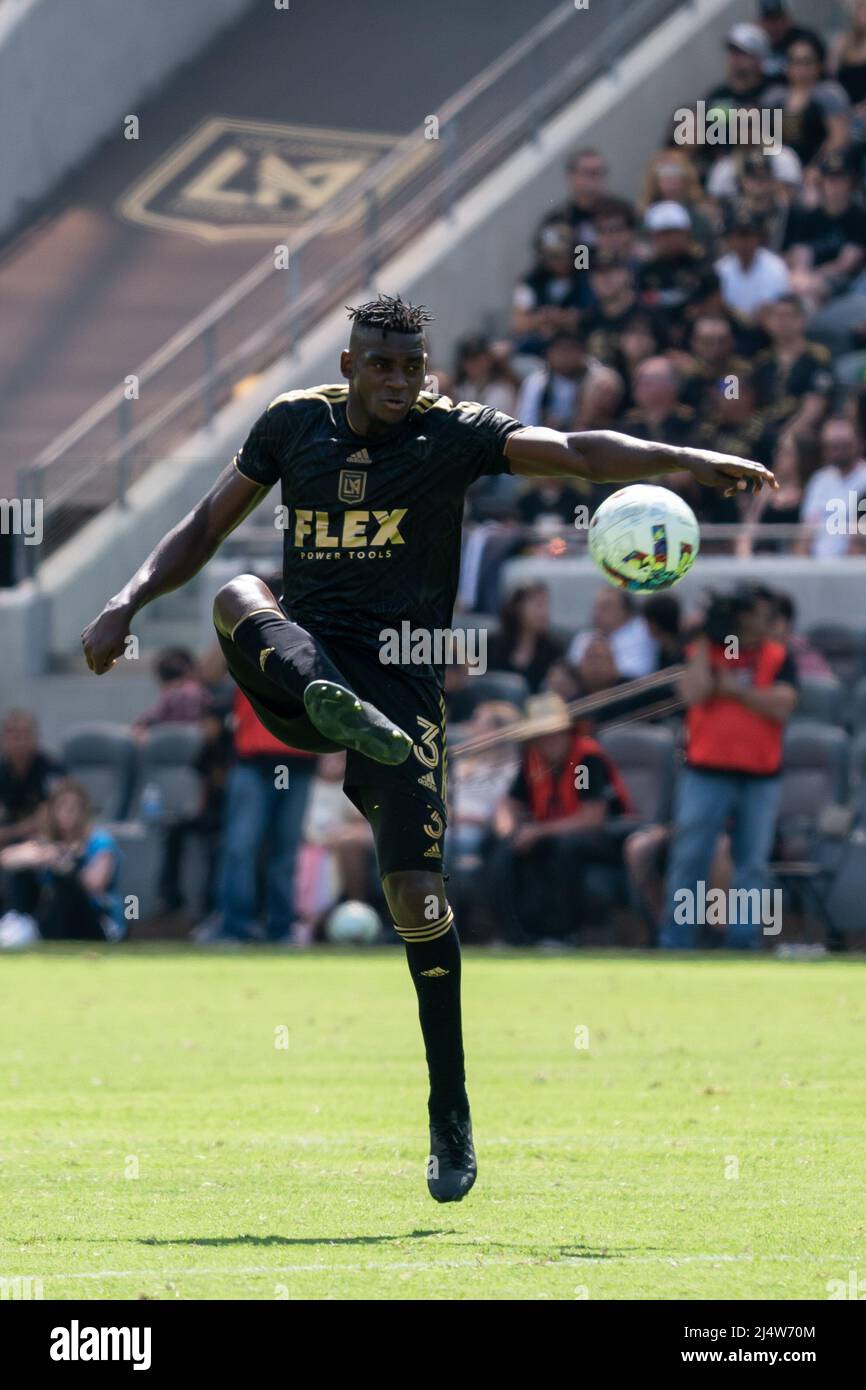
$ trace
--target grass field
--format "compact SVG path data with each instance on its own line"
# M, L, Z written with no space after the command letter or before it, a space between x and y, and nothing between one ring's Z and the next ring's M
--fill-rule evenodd
M425 1090L414 996L401 951L303 955L255 951L224 954L128 947L117 950L48 950L2 960L0 1139L0 1277L38 1276L45 1298L576 1299L826 1298L829 1279L866 1278L863 1049L866 1004L863 961L466 954L464 981L468 1068L479 1161L479 1183L464 1204L437 1207L425 1192Z

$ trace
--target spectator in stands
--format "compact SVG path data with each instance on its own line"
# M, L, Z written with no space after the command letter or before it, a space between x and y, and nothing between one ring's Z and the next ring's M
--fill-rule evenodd
M40 748L36 721L28 711L14 709L7 712L0 727L0 849L35 837L44 831L46 807L52 789L65 774L62 765ZM8 865L3 877L3 903L31 916L37 896L37 886L34 874L25 868L13 871Z
M656 647L656 671L679 664L683 657L683 641L681 629L681 612L679 600L674 595L666 593L658 593L648 596L643 607L643 615L650 636Z
M620 350L621 334L639 305L634 274L628 262L601 250L595 250L590 261L590 283L595 305L584 314L581 325L588 351L592 358L609 365L616 366Z
M323 755L318 759L303 822L302 841L298 851L295 885L298 917L292 935L294 945L309 945L324 919L337 903L344 900L369 901L379 893L372 893L374 854L372 832L369 825L342 791L346 754L340 752Z
M863 269L866 238L866 210L853 200L853 175L847 156L838 152L827 156L820 163L820 197L817 207L793 209L789 223L786 246L793 290L811 311L827 303L827 308L809 322L810 332L843 351L848 345L850 329L866 322L866 292L849 294Z
M652 205L646 213L644 224L650 238L650 256L639 271L638 290L641 304L646 308L658 310L663 316L666 329L677 344L682 342L687 320L694 318L699 309L706 309L718 302L719 289L718 278L710 262L693 246L690 217L685 207L678 203L665 202Z
M536 696L528 702L527 715L537 729L537 736L524 745L520 769L493 821L499 842L487 860L486 874L506 938L520 944L574 936L585 925L583 879L589 865L620 863L620 838L605 831L610 817L624 815L631 809L627 790L614 764L581 725L572 729L566 705L555 694Z
M794 150L808 174L808 167L832 151L844 149L850 140L850 103L846 93L839 83L825 78L826 47L817 35L796 36L786 48L787 64L786 85L769 85L764 94L764 104L783 111L782 128L782 144Z
M830 74L844 89L851 104L852 137L862 144L866 135L866 0L846 0L846 8L850 15L850 28L835 37L832 43L828 69Z
M830 353L821 345L806 339L806 316L800 301L795 295L785 294L766 307L763 321L771 345L757 354L753 364L753 376L758 402L766 426L777 436L784 429L798 434L814 432L824 417L833 387Z
M741 384L749 379L751 372L749 360L736 352L734 336L729 317L724 314L705 314L696 319L689 340L689 354L684 361L685 373L682 385L682 398L699 416L710 407L718 394L738 390Z
M696 946L698 921L704 920L699 899L707 884L717 838L726 826L730 827L735 886L750 893L765 887L779 800L784 728L797 702L797 670L789 651L769 636L776 611L774 595L756 586L744 586L732 595L718 597L710 604L702 631L686 650L687 665L679 687L687 708L685 763L678 780L674 835L667 878L666 905L660 940L664 947L679 948ZM760 918L753 911L728 915L726 944L737 947L755 947L761 942Z
M553 633L551 627L549 590L545 584L536 582L517 587L510 595L502 609L500 632L489 639L487 651L487 665L489 670L516 672L524 677L531 693L538 691L551 665L563 656L563 644Z
M792 202L799 189L802 177L802 167L796 155L783 147L776 155L770 148L752 147L738 147L730 156L724 157L714 166L708 182L708 191L720 200L728 224L738 208L744 209L762 224L765 244L769 250L779 254L786 245Z
M728 112L759 109L770 104L764 99L767 83L762 67L770 52L770 42L763 30L757 24L739 23L733 26L726 36L726 75L723 81L708 92L704 98L708 115L714 111L723 110ZM735 145L738 127L732 127L729 116L728 145Z
M260 724L248 699L238 690L234 702L236 760L229 773L223 833L220 902L222 917L219 934L226 938L247 939L257 935L257 869L261 853L267 844L266 870L265 935L271 942L289 939L296 919L293 894L295 865L305 811L315 767L315 756L287 748Z
M814 41L819 38L815 32L794 22L783 0L758 0L758 22L766 34L770 45L770 51L763 64L764 75L769 80L784 81L786 77L788 48L796 40Z
M472 336L461 340L458 344L455 357L453 399L474 401L507 414L514 415L519 382L510 364L510 343L497 342L492 344L484 336Z
M818 436L796 434L786 431L779 436L772 459L772 468L780 487L767 499L752 497L745 502L742 519L746 524L736 543L735 552L738 558L749 558L755 551L792 550L792 541L779 542L773 538L772 526L798 526L800 522L805 477L816 470L820 447Z
M154 705L137 717L132 726L134 732L141 738L151 727L164 723L198 723L209 710L209 696L197 673L194 657L185 648L169 648L157 654L155 665L160 694Z
M574 244L571 231L566 222L550 222L540 230L536 246L536 262L522 281L516 286L513 297L512 331L518 352L541 357L556 333L576 331L579 319L579 311L590 303L590 292L586 270L576 270Z
M449 833L446 859L460 873L480 867L479 852L490 830L492 809L499 805L513 783L519 764L517 745L508 739L487 750L463 754L454 761L449 788ZM521 711L511 702L500 700L484 700L477 706L470 721L462 729L462 741L504 730L521 719Z
M605 637L611 648L616 676L630 679L647 674L656 669L658 653L643 616L638 613L634 598L627 592L606 584L597 590L593 603L590 626L577 634L568 649L567 658L579 671L587 646L595 636Z
M527 526L535 526L538 522L553 518L559 523L558 530L570 530L575 526L577 506L589 504L591 494L588 487L579 479L554 478L534 480L531 486L520 495L517 505L519 519Z
M40 748L36 720L25 710L14 709L7 712L0 727L0 847L30 838L42 828L45 808L52 788L65 775L62 765Z
M849 418L834 417L826 421L821 432L821 450L822 464L809 481L804 492L800 520L816 529L812 538L797 543L796 550L798 554L810 554L818 559L843 556L849 552L852 535L849 524L849 515L856 516L857 497L866 489L866 461L863 457L863 442Z
M595 240L593 244L593 254L603 253L625 262L636 271L640 261L637 239L638 216L632 203L623 198L607 197L599 201L594 218Z
M686 208L689 215L691 235L694 241L702 246L706 245L714 235L715 220L707 203L697 166L685 147L661 149L652 155L644 174L642 192L638 204L639 211L645 216L649 208L659 203L672 202Z
M738 207L731 216L728 233L728 250L715 263L724 304L740 323L751 329L758 322L763 306L787 293L790 286L790 274L785 261L764 245L765 231L763 222L745 207Z
M47 798L42 834L0 851L0 864L5 869L34 874L38 887L31 914L13 909L0 922L0 947L23 946L41 938L105 941L114 941L123 936L126 928L122 901L117 889L119 854L117 844L108 831L93 827L87 792L76 782L66 778L55 785Z
M545 365L524 377L517 403L517 417L527 426L541 425L567 431L574 428L582 395L600 374L600 365L588 355L582 334L560 330L555 333L545 348Z
M566 166L568 197L565 203L551 212L544 220L542 228L552 223L564 223L569 227L570 246L593 246L596 236L594 221L600 202L609 196L607 187L608 169L603 157L596 149L584 147L576 150L569 157Z
M622 415L635 405L635 391L638 371L642 363L665 352L668 347L667 333L661 318L656 312L646 309L640 309L633 312L624 323L619 338L619 349L614 365L623 384L621 411Z
M658 356L644 361L637 370L634 390L635 406L622 417L620 428L626 433L645 440L658 440L680 446L688 445L693 439L695 427L695 410L680 401L681 375L670 357Z
M817 650L803 634L796 633L797 611L794 601L789 594L781 592L776 595L776 610L769 634L772 640L785 646L795 661L799 680L815 678L829 680L836 680L834 672L822 653Z

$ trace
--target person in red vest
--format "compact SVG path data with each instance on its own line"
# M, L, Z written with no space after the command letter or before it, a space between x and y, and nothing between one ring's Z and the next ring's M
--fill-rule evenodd
M229 773L223 826L222 857L218 898L222 919L220 934L224 937L246 939L256 935L257 905L257 872L262 844L268 839L265 921L266 938L271 941L287 939L295 922L294 876L305 811L317 760L315 755L289 748L262 726L247 698L238 690L233 703L235 761Z
M707 920L704 908L715 844L721 831L729 829L734 873L731 910L724 923L726 946L755 948L761 941L761 917L754 910L765 887L779 801L784 728L796 705L798 679L795 661L786 646L769 638L776 613L776 599L772 592L758 585L743 585L730 596L716 596L708 607L703 630L686 649L686 666L679 688L687 707L685 722L685 765L679 776L660 945L671 948L695 947L698 926Z
M537 736L524 744L521 765L507 796L497 809L493 827L501 843L494 849L490 866L494 894L501 902L501 921L511 924L509 933L515 944L572 937L582 928L582 877L589 864L620 863L621 837L609 834L609 818L631 812L629 794L617 769L583 724L572 727L566 703L560 696L549 692L527 700L526 717L537 726Z

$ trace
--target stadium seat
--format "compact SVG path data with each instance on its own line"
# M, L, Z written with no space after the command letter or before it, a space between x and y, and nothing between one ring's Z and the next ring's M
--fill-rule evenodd
M141 749L138 782L134 798L136 819L148 820L157 819L164 824L188 819L197 813L201 805L201 777L196 765L203 746L203 736L197 724L170 723L154 726ZM145 803L151 788L155 788L158 797L159 809L156 817Z
M100 820L119 821L126 816L130 801L137 750L135 741L128 726L101 722L78 725L70 729L61 746L61 757L69 775L82 784L87 791L95 817Z
M488 671L483 674L469 677L468 688L474 697L474 708L483 701L496 700L510 701L523 711L529 690L526 679L518 673L497 671Z
M849 736L837 726L813 720L802 719L789 723L785 734L780 822L800 817L814 824L820 809L830 803L842 804L847 800L848 780Z
M825 679L817 677L805 677L799 683L799 698L793 717L798 720L806 719L831 724L841 723L843 718L842 703L842 693L844 688L838 680Z
M842 716L848 728L856 734L866 729L866 675L857 682L849 699L846 703Z
M675 737L669 728L632 725L602 731L598 738L599 743L616 765L623 777L635 807L637 819L644 823L664 823L670 819L674 771Z
M824 624L810 629L807 634L808 642L825 657L838 680L849 687L866 673L866 632L843 625Z

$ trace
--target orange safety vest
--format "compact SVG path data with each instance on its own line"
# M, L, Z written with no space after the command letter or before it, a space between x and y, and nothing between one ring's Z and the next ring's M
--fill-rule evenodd
M554 821L574 813L580 808L581 796L575 785L575 770L590 755L597 757L604 763L624 815L630 814L633 809L625 783L616 766L594 739L575 731L566 761L556 775L537 748L531 744L524 750L523 763L533 819L537 822Z
M287 752L297 757L314 757L315 755L303 750L288 749L287 745L270 733L260 722L250 701L239 690L235 692L233 708L234 722L234 744L236 755L242 759L257 756L280 755L285 756Z
M753 712L735 698L715 696L704 703L692 706L686 713L686 763L693 768L767 775L776 774L781 766L784 723ZM781 644L767 640L760 647L755 660L752 683L755 688L767 688L773 685L786 656L786 648ZM736 667L742 663L726 659L723 647L712 645L710 649L710 663L713 668Z

